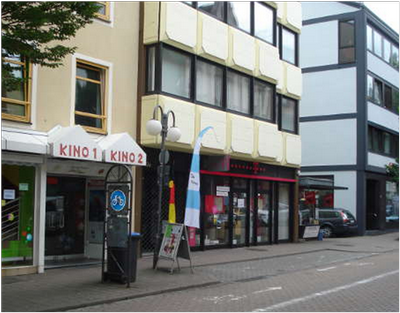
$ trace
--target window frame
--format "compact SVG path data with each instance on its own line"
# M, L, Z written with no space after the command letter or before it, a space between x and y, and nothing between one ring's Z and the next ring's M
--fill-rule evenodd
M277 94L277 98L280 100L277 100L279 109L278 120L279 118L278 126L278 130L285 132L294 134L298 135L299 133L299 101L293 98L291 98L281 94ZM290 101L294 101L295 105L295 129L294 131L282 128L282 102L283 98L289 99Z
M396 158L399 156L398 146L399 136L393 133L389 132L370 124L368 124L368 144L367 148L368 152L380 155L387 157ZM389 136L390 153L385 153L384 139L384 134ZM374 140L374 136L376 136L377 143Z
M100 81L101 106L102 114L95 114L76 110L76 99L77 89L75 88L74 113L74 125L79 125L87 131L92 133L103 134L107 134L107 102L108 78L108 74L109 68L103 65L97 64L83 59L77 58L76 61L76 70L78 67L85 68L91 70L98 70L100 73ZM100 128L78 124L76 122L76 115L86 117L97 119L100 119L102 123L102 127ZM93 80L78 76L75 72L75 86L76 86L77 79L88 81L94 83L98 83Z
M338 23L339 30L338 33L338 45L339 43L338 50L338 63L341 64L346 64L355 63L356 61L356 23L355 19L346 19L344 20L339 20ZM342 23L347 24L345 23L349 24L349 22L353 22L353 45L351 45L341 46L341 42L343 35L341 29L341 27ZM348 48L352 48L354 49L354 53L353 60L349 61L342 61L341 58L341 51L345 49L350 49Z
M111 2L105 1L99 1L95 2L98 3L102 5L104 5L105 14L102 14L98 12L95 13L95 18L99 19L106 22L110 22L111 20L110 3Z
M2 102L2 109L3 107L3 102L12 104L13 105L20 105L24 106L24 110L25 114L24 116L16 115L2 112L2 119L18 122L31 123L31 111L32 101L31 97L32 89L32 64L25 58L20 56L21 61L17 61L7 58L2 58L2 62L6 63L10 63L23 66L23 76L25 81L23 82L24 86L24 95L25 101L4 97L1 98Z
M395 91L399 92L399 89L383 80L379 78L378 78L370 72L367 73L366 86L366 100L389 111L397 115L399 115L399 113L397 109L398 107L398 102L397 104L397 108L396 105L395 100L393 94ZM379 82L382 86L382 103L380 104L375 101L375 81ZM386 91L385 93L386 88L390 88L392 93L391 98L391 105L389 106L386 105ZM372 92L372 99L368 93L368 77L372 78L373 91Z
M277 14L276 9L263 2L253 2L252 7L252 18L251 18L253 26L253 36L258 39L275 46L277 45L277 27L276 29L277 21ZM255 9L256 3L259 5L263 6L272 11L273 17L273 23L272 27L273 37L273 41L271 42L256 35L255 33L256 31L255 26Z
M276 89L276 85L270 83L266 81L255 78L254 78L252 91L253 97L252 110L253 110L252 114L253 118L258 120L265 121L276 124L276 94L277 96ZM266 85L267 85L272 88L272 119L265 118L255 115L254 110L255 112L255 85L256 83L260 83Z
M252 77L241 72L233 69L231 68L227 68L225 76L226 76L224 90L225 88L224 94L225 92L225 108L226 112L234 113L237 114L250 117L253 117L253 81ZM238 75L247 79L248 79L249 83L249 109L248 113L244 112L237 111L233 109L228 107L228 77L229 73L233 73L234 75Z
M280 59L283 61L298 67L299 61L299 40L298 35L297 33L282 25L278 24L277 27L279 30L279 37L278 44ZM283 58L283 31L284 30L294 35L295 42L294 43L294 60L295 62L293 63Z
M248 31L230 23L228 19L228 4L229 2L236 3L235 1L227 1L224 3L225 15L225 23L230 26L243 32L250 35L254 36L254 6L252 2L237 2L240 3L248 3L249 5L249 15L250 13L249 22L249 31Z

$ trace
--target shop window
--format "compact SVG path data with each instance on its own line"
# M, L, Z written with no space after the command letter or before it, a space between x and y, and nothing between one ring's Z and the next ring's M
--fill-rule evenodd
M355 33L354 20L347 21L341 21L339 24L339 63L350 63L355 61Z
M239 74L232 71L228 71L227 76L227 108L231 110L243 113L250 114L250 78L244 75Z
M393 226L398 227L399 217L399 198L398 193L397 186L395 182L387 181L386 184L386 222L391 224L392 222Z
M191 96L191 72L192 58L188 55L184 53L178 52L177 50L165 47L162 47L162 67L161 69L162 73L161 90L164 92L181 97L189 99Z
M196 100L204 103L217 106L222 108L223 75L223 69L220 67L204 61L199 60L196 64Z
M97 4L99 8L96 14L96 17L99 19L106 21L110 21L110 3L108 2L97 2Z
M220 1L216 2L197 2L197 5L199 10L207 13L215 17L220 20L224 20L225 19L224 2L218 2Z
M280 127L281 130L293 133L297 133L298 129L297 106L297 101L286 97L281 97L281 106L280 104L281 110L280 109L281 114Z
M227 5L227 20L228 24L244 31L250 33L251 29L251 20L250 7L251 3L249 2L228 2Z
M279 183L279 187L278 216L278 240L289 240L290 214L289 209L290 211L290 185L288 184Z
M31 67L28 60L16 55L14 56L10 56L2 59L2 65L11 68L10 75L11 75L10 79L16 80L14 85L9 87L4 86L4 81L2 81L2 118L15 121L26 122L30 122L30 111L31 107L30 96L31 81L30 77Z
M256 234L257 242L268 242L270 238L269 237L269 220L270 212L272 209L272 201L271 197L272 193L272 186L271 182L259 180L257 182L257 215L256 230Z
M99 133L106 133L106 105L105 101L106 97L105 93L107 68L87 62L79 61L77 63L76 75L75 114L75 124L82 125L87 131Z
M204 179L205 183L201 185L204 186L204 222L204 246L217 245L226 245L229 241L229 192L225 191L230 189L229 178L226 178L206 176ZM196 244L200 244L200 234L196 235Z
M13 266L22 266L33 265L34 234L35 236L34 223L35 193L35 167L31 166L20 166L3 164L2 167L2 229L1 233L2 239L2 267Z
M274 32L275 18L273 9L261 3L255 2L254 5L254 36L255 36L271 44L274 44Z
M254 116L273 122L275 121L274 114L274 90L273 85L268 84L257 80L254 80Z

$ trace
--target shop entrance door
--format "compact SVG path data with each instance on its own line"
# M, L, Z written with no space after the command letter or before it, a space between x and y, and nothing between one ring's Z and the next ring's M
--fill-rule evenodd
M232 186L232 246L241 246L245 245L249 243L248 239L249 229L248 223L249 219L248 182L247 180L234 178L233 181Z
M45 256L63 256L76 257L83 256L84 252L85 216L85 200L86 180L83 178L54 176L48 176L47 181L46 214L45 245Z
M88 184L87 219L86 230L86 239L85 256L92 259L102 259L103 232L104 234L104 219L105 215L106 201L104 187L104 181L96 180L90 180Z

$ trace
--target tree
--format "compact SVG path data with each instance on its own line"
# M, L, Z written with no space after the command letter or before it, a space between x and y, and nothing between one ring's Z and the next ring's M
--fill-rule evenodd
M30 63L52 68L60 66L65 56L74 53L77 47L71 47L63 45L60 43L75 36L76 32L91 22L99 8L97 2L3 2L1 3L2 11L2 58L9 58L13 59L18 58L29 60ZM16 89L24 79L23 77L15 77L12 70L13 66L12 64L2 61L2 88L8 91Z
M399 158L396 158L396 163L390 163L384 167L386 167L386 172L392 181L396 183L398 189L399 185Z

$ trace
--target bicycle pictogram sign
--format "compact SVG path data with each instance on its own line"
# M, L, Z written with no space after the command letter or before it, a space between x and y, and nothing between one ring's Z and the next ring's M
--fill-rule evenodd
M111 193L110 200L111 208L115 211L119 211L123 210L126 204L126 196L124 192L120 190L116 190Z

